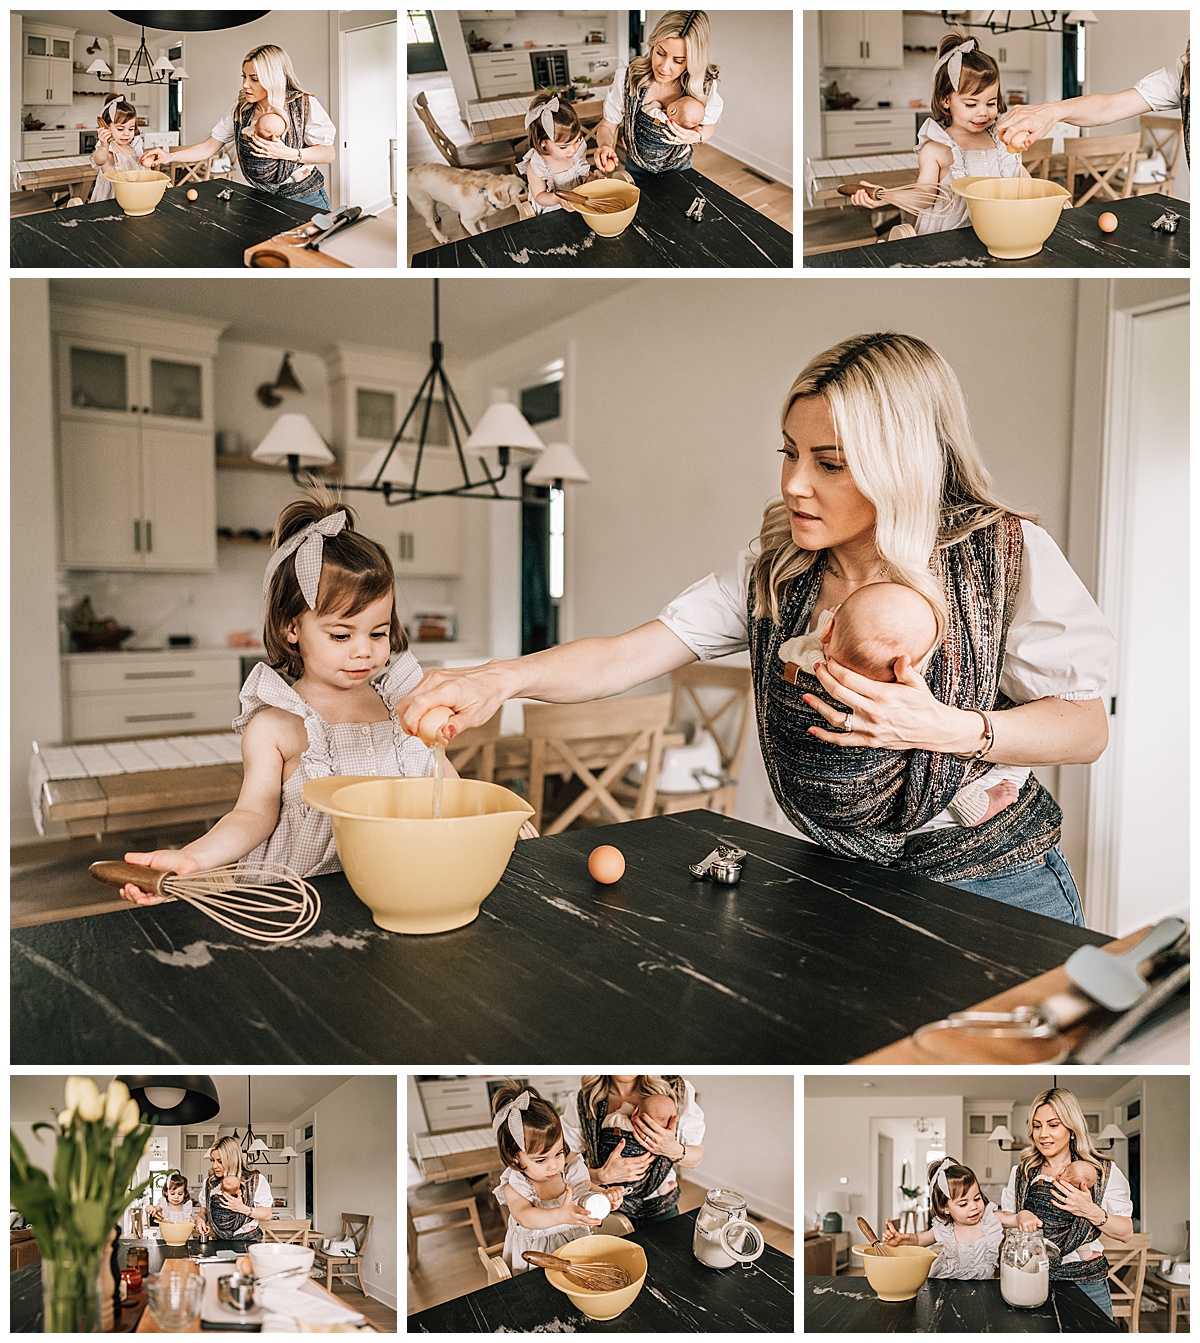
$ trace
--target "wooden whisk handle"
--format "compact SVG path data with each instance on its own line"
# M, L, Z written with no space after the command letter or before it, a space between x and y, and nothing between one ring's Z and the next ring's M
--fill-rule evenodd
M161 884L167 877L178 875L174 872L113 860L115 861L99 861L90 865L89 871L91 876L100 882L119 888L127 884L134 884L145 890L162 895Z
M850 184L840 184L837 188L838 193L848 197L852 196L861 189L870 191L874 199L878 200L881 199L883 188L870 188L867 183Z

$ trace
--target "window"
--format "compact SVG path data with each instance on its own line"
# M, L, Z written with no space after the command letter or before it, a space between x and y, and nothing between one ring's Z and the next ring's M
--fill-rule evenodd
M427 11L406 11L407 43L416 45L433 43L435 39Z
M522 491L522 654L530 653L554 646L558 642L560 606L565 593L565 502L563 490L524 484ZM545 366L517 395L520 412L546 442L563 435L562 420L564 408L564 360L558 359Z

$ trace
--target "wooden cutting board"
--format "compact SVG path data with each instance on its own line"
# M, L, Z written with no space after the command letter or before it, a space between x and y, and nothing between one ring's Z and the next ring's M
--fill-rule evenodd
M245 266L254 268L293 269L329 268L344 269L351 268L347 264L320 251L307 248L307 239L297 239L286 235L277 236L247 248L244 253Z

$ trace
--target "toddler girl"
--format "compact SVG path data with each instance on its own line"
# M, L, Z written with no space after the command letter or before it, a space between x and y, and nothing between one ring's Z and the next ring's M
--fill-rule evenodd
M992 1279L997 1269L1003 1230L1018 1225L1018 1214L1002 1212L983 1198L975 1173L947 1157L944 1161L930 1163L927 1173L933 1227L928 1231L902 1236L888 1220L883 1238L886 1246L906 1245L937 1246L939 1254L930 1271L930 1277L965 1279Z
M144 149L142 137L137 133L137 109L120 95L114 95L105 102L97 121L97 146L92 155L92 161L99 170L89 201L109 200L114 197L112 183L105 177L105 170L120 171L141 170L141 159Z
M519 165L520 170L528 179L530 200L538 214L562 208L573 211L575 207L552 194L556 190L569 190L590 178L584 130L572 105L544 91L535 96L524 121L532 146Z
M351 511L320 488L285 507L278 520L264 582L266 605L264 641L268 662L256 665L241 690L242 715L232 725L242 736L244 780L236 806L205 835L180 850L126 855L128 861L186 874L231 862L286 864L307 877L341 870L328 816L306 807L301 793L306 779L336 775L429 776L434 768L431 748L402 731L392 709L423 676L396 618L393 563L382 546L357 532ZM160 899L128 884L121 893L140 905Z
M568 1152L559 1117L553 1106L532 1088L521 1089L509 1082L493 1096L493 1127L504 1169L494 1195L509 1214L502 1258L515 1275L530 1267L522 1256L526 1250L550 1253L601 1224L602 1219L588 1214L579 1204L593 1191L606 1195L612 1208L619 1207L624 1192L621 1188L602 1189L593 1185L581 1154Z
M187 1182L180 1171L171 1171L164 1182L162 1195L158 1204L152 1207L151 1212L156 1219L162 1221L192 1221L195 1206L189 1196Z
M1016 152L1010 152L998 139L993 127L999 115L1006 111L997 63L979 48L977 40L956 29L946 34L939 44L930 105L933 115L925 120L918 133L918 184L935 185L970 176L1010 178L1027 175ZM953 195L917 215L915 231L918 235L964 227L970 223L966 199ZM851 199L855 205L874 205L867 190L859 190Z

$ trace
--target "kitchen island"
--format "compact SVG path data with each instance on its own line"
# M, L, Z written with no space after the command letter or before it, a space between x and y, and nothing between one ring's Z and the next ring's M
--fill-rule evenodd
M769 1245L750 1268L711 1269L701 1264L692 1252L695 1210L636 1232L627 1238L643 1248L647 1259L646 1281L632 1304L613 1321L598 1322L585 1316L536 1269L409 1316L408 1332L635 1332L649 1334L667 1332L794 1332L795 1262Z
M525 1067L560 1064L567 1056L613 1066L629 1056L688 1059L692 1064L843 1064L907 1036L918 1027L1058 967L1077 946L1106 944L1107 937L910 874L833 856L798 838L698 810L518 842L508 869L472 924L443 934L409 937L379 930L341 873L315 879L324 906L317 929L295 944L271 948L245 942L178 901L17 929L11 933L12 1063L101 1065L117 1056L157 1063L477 1064L518 1057ZM722 842L748 851L740 886L726 887L693 879L689 869ZM598 886L587 873L587 854L604 842L621 848L628 868L616 885Z

